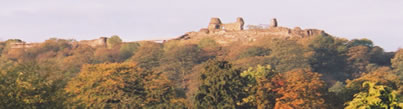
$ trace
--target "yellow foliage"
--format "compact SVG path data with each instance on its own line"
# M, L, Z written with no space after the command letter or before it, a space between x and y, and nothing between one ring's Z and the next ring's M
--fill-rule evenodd
M85 107L99 108L112 107L121 107L127 106L128 103L134 106L140 106L143 99L141 96L142 90L142 83L139 78L142 78L141 75L142 70L138 68L135 64L131 63L113 63L111 64L83 65L80 73L67 84L65 91L73 95L73 97L71 100L72 103L76 103ZM139 93L139 95L132 95L135 93Z

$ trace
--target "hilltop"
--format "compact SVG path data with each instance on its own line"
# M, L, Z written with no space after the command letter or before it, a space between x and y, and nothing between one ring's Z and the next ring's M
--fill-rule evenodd
M280 27L276 19L272 19L269 27L257 26L249 26L244 30L244 19L238 18L234 23L222 23L219 18L212 18L207 27L193 32L188 32L181 36L168 40L154 40L130 42L125 42L119 36L101 37L97 39L80 41L52 38L40 43L27 43L18 39L12 39L0 43L0 88L0 107L11 108L68 108L72 107L83 108L169 108L191 109L195 107L206 108L246 108L250 109L269 108L279 109L293 107L298 108L339 109L345 107L347 103L349 108L356 108L362 106L354 104L368 99L390 97L381 102L390 107L398 107L397 102L401 103L403 99L402 93L403 63L403 50L392 52L386 52L380 47L373 44L371 40L365 39L356 39L350 40L331 36L322 30ZM386 92L385 96L362 98L356 97L357 94L364 94L368 91L366 86L371 86L369 90L380 87L385 88L381 90L375 89L380 93Z
M206 28L202 28L198 31L186 32L185 34L169 40L142 40L145 41L150 41L160 43L162 43L173 40L186 42L187 43L197 43L201 40L206 38L213 39L218 43L222 45L225 45L232 42L243 43L247 43L255 41L259 39L268 37L273 38L282 38L287 39L304 38L316 36L321 35L329 35L325 31L317 29L302 29L299 27L295 27L292 29L287 27L283 27L279 26L277 19L272 19L269 27L264 27L249 25L249 29L244 29L245 22L242 17L238 17L236 22L228 23L222 23L219 18L211 18L210 22ZM107 47L107 43L108 37L99 37L101 38L90 40L72 41L69 43L75 46L84 45L88 45L92 47L96 47L100 46L103 47ZM28 43L21 40L17 40L10 43L11 48L31 48L40 45L42 43ZM137 42L142 42L140 41L134 41Z
M282 27L278 25L277 19L272 19L269 27L261 27L250 25L248 29L244 29L245 22L242 17L238 17L236 22L230 23L222 23L219 18L211 18L210 22L207 28L203 28L196 32L188 32L181 36L173 40L183 40L187 41L196 42L204 38L208 38L215 39L219 43L224 45L231 42L252 42L257 40L261 38L269 37L278 38L303 38L321 35L327 35L327 33L322 30L314 29L302 29L299 27L292 28Z

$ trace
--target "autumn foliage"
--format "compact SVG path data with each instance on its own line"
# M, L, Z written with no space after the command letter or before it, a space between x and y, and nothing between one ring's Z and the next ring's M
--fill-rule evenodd
M237 109L337 109L344 108L353 109L357 108L398 109L403 108L403 89L402 85L403 73L403 49L393 52L387 52L367 39L357 39L349 40L324 34L324 35L300 38L285 38L263 37L255 41L223 43L213 38L200 38L200 41L172 40L161 43L147 41L125 42L116 35L106 40L107 46L94 46L82 44L75 40L53 38L29 47L17 48L12 44L24 42L18 39L11 39L0 43L0 109L21 108L60 109L81 108L146 109L220 109L224 108Z

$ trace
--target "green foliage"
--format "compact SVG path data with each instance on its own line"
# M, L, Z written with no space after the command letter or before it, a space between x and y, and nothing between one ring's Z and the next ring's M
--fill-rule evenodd
M161 44L159 44L152 42L142 42L144 43L140 43L140 46L136 52L129 60L134 62L138 63L138 66L146 69L150 69L156 67L158 67L160 64L160 60L163 54L163 49Z
M108 47L94 47L72 40L52 38L36 45L23 48L10 48L15 43L23 44L23 40L13 39L0 43L0 108L153 108L256 108L343 108L345 102L357 100L352 96L368 92L368 85L363 87L363 83L369 81L385 87L383 92L391 92L397 100L402 100L403 56L403 49L396 52L386 52L380 47L374 45L369 39L355 39L350 41L327 35L299 38L295 37L285 38L265 37L245 43L241 41L219 45L214 37L202 37L200 41L172 40L163 43L147 42L124 42L117 36L113 36L107 40ZM381 99L383 104L387 104L388 100ZM346 81L345 85L341 82L347 79L352 79ZM332 86L327 88L324 82ZM210 59L206 64L200 64Z
M361 74L359 78L356 78L352 80L347 80L346 83L347 83L346 86L348 89L362 91L363 89L362 84L367 81L376 83L380 85L384 85L389 87L393 89L393 90L397 90L402 87L402 83L398 76L387 67L382 67L377 69L372 72L366 73ZM355 91L351 91L354 92L355 94Z
M264 109L273 108L275 103L275 94L273 90L272 92L273 85L272 87L271 81L272 77L273 77L279 73L275 72L273 68L269 65L265 67L258 65L257 67L253 68L252 67L245 71L241 73L241 77L247 78L247 86L245 89L249 96L245 98L242 99L242 105L246 105L260 109Z
M346 62L346 58L345 53L347 50L345 45L345 41L326 35L322 35L324 36L316 36L312 38L308 45L308 50L312 52L310 56L309 61L311 67L314 72L318 72L324 74L329 74L333 77L335 77L338 79L346 78L347 75L343 74L339 74L345 72L345 69L347 65Z
M53 51L55 52L63 50L72 48L72 45L69 44L70 41L63 39L52 38L48 40L47 40L43 43L41 43L40 48L38 51L38 53L49 51Z
M371 72L362 74L360 77L353 80L347 80L346 83L347 83L346 86L347 90L345 93L344 98L346 98L345 100L349 101L353 99L354 98L351 98L354 94L368 90L366 89L368 88L362 87L362 85L364 82L370 82L378 84L376 85L381 85L386 86L392 89L392 90L396 90L400 93L402 91L402 87L400 86L403 86L401 80L398 76L387 67L381 67ZM401 97L401 94L397 94L398 97Z
M107 64L85 65L79 74L68 83L65 89L71 96L68 102L70 108L136 108L140 107L145 108L171 108L180 106L184 107L184 104L176 99L172 83L164 76L159 73L150 72L142 70L134 64L130 63L110 63L112 64Z
M339 81L338 80L335 84L328 89L329 92L333 92L337 94L338 94L342 93L345 89L345 84Z
M368 90L354 94L354 99L351 101L346 103L346 109L402 109L403 107L403 103L399 103L398 101L399 101L397 97L397 92L386 86L382 85L376 85L376 83L370 82L365 82L361 85Z
M256 56L265 56L270 54L270 49L266 49L261 47L250 47L248 48L239 55L239 58L242 58Z
M348 42L346 46L349 48L351 47L358 46L362 46L373 47L373 42L371 40L364 38L362 39L354 39Z
M328 89L328 94L327 92L325 96L324 94L325 101L326 99L326 104L328 104L330 109L339 109L344 108L344 104L347 100L348 102L349 97L345 97L350 95L346 95L348 90L345 88L345 84L343 82L337 81L329 88Z
M198 47L203 48L214 48L219 46L219 45L214 39L208 38L203 38L203 40L202 38L198 44Z
M5 42L0 42L0 56L2 55L4 48L5 50L6 44Z
M373 63L380 66L391 66L391 61L389 61L393 58L394 54L393 52L385 52L382 48L378 46L374 46L369 53L370 57L371 57L370 59L370 63Z
M67 73L71 73L72 75L70 76L72 76L79 72L82 66L82 65L91 63L89 64L95 63L94 60L95 60L94 55L95 49L89 46L80 46L70 51L66 57L62 59L60 59L61 69Z
M107 39L107 46L109 49L114 48L118 46L120 46L120 45L122 42L122 40L119 36L115 35L113 36L111 36L111 37Z
M392 69L393 67L395 71L398 72L398 76L399 75L401 80L403 80L403 49L399 49L391 61L392 63Z
M67 93L71 93L72 97L70 102L73 108L81 107L90 108L132 108L144 106L146 102L144 102L146 94L144 87L144 83L143 79L145 75L141 72L144 72L133 64L125 63L120 64L114 63L111 64L84 65L79 74L68 83L65 89Z
M131 57L138 49L140 45L139 43L126 43L122 45L119 51L119 54L120 60L125 60Z
M144 78L145 84L144 83L145 92L147 93L145 101L146 106L145 104L144 108L148 108L152 109L159 108L183 108L186 106L185 102L183 98L176 98L176 96L173 82L172 82L165 76L162 73L148 72L147 76Z
M284 40L276 39L271 42L270 41L270 45L269 49L271 50L269 56L265 57L265 64L268 64L273 66L279 72L285 72L289 71L293 69L301 68L302 69L306 68L310 68L309 63L309 59L305 54L303 46L297 43L296 41L292 40Z
M366 66L370 63L370 55L368 55L370 47L364 46L358 45L360 46L356 46L349 48L347 55L348 57L347 61L349 65L350 68L350 72L354 73L358 73L367 72L366 70Z
M163 58L161 60L161 65L160 69L162 69L162 71L168 72L169 77L170 79L175 81L176 85L181 86L181 88L185 89L186 88L185 83L185 76L191 73L192 68L196 65L201 63L203 61L201 56L200 58L200 56L201 50L195 45L180 45L182 46L177 46L173 48L168 51L164 52Z
M229 63L225 61L210 60L206 62L203 70L200 77L202 82L200 86L198 91L195 96L195 108L200 109L204 109L208 108L213 109L232 108L241 108L240 103L245 96L246 96L243 90L245 84L244 80L240 75L240 71L236 69L231 67Z
M112 62L119 62L121 57L119 57L119 49L115 48L117 49L100 48L96 48L95 52L94 50L94 55L93 57L95 62L93 63L97 63Z
M14 67L8 70L2 71L2 74L0 76L0 108L63 108L63 104L62 104L64 100L63 96L59 96L61 92L59 92L59 88L60 80L53 80L49 79L49 75L41 72L41 68L33 63L29 64L21 64Z

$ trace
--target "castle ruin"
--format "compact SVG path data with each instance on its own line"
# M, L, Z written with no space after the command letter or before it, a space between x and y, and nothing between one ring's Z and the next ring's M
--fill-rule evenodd
M224 29L222 30L236 31L243 30L244 22L243 18L239 17L238 17L236 21L236 22L231 23L223 24L219 18L211 18L210 22L207 29L211 32L218 31L216 30L220 30Z
M92 47L107 47L107 39L109 38L105 37L100 37L99 39L89 40L83 40L77 43L80 45L81 44L88 45Z
M100 37L99 39L89 40L84 40L77 42L76 41L70 42L70 44L75 46L80 45L87 45L93 47L107 47L107 39L109 38L105 37ZM10 43L10 48L15 49L24 49L36 47L42 44L40 43L29 43L21 41L22 42L14 42Z
M28 43L21 41L23 42L14 42L10 43L10 48L14 49L25 48L31 48L37 46L41 45L39 44L41 43Z
M181 36L177 38L171 39L172 40L194 40L195 43L202 39L208 37L215 39L217 43L223 44L231 42L248 42L257 40L262 37L266 37L289 38L301 38L322 35L328 34L322 30L314 29L301 29L300 27L296 27L292 29L291 28L283 27L279 26L276 17L270 21L269 27L265 28L252 28L244 29L245 22L243 18L239 17L237 18L236 22L230 23L222 23L219 18L213 17L215 18L211 18L207 28L203 28L196 32L188 32ZM93 47L107 47L107 43L108 37L101 37L98 39L90 40L74 41L70 43L76 47L80 45L87 45ZM16 43L11 43L11 48L31 48L40 45L39 43L14 42ZM163 43L170 40L150 40L159 43Z
M196 40L194 41L200 40L206 37L210 37L217 40L216 41L221 44L225 43L237 41L247 42L256 40L261 37L268 37L291 38L301 38L314 36L327 34L323 30L313 29L301 29L300 27L296 27L293 29L285 27L278 26L278 20L274 17L270 22L269 27L265 28L254 28L244 29L245 22L242 17L238 17L236 22L230 23L222 23L219 18L215 17L211 18L207 28L203 28L198 32L189 32L175 39L176 40Z
M276 17L275 19L274 17L271 21L270 27L273 27L271 28L276 27L278 26L277 21Z

